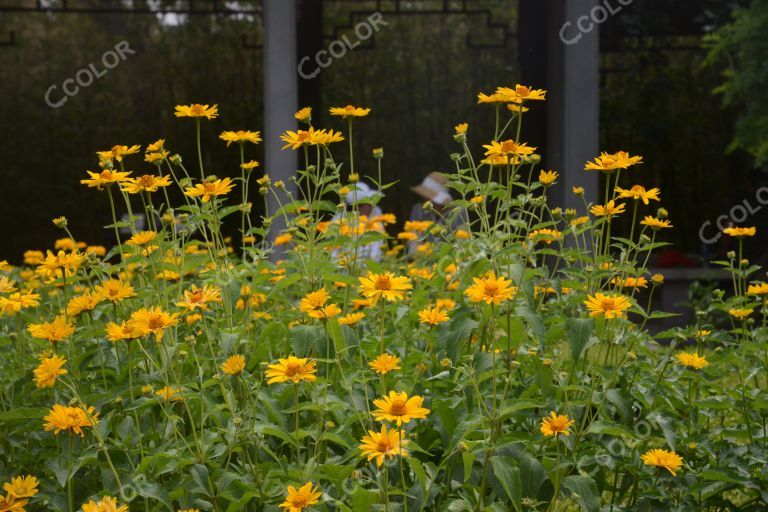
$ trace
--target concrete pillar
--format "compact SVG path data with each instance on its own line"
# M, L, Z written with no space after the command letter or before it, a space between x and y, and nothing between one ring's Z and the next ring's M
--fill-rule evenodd
M560 172L560 185L557 189L562 194L556 204L566 208L583 209L582 201L571 193L571 186L584 186L587 201L600 202L598 191L599 172L583 170L585 163L599 154L599 69L600 63L599 24L589 20L591 11L600 4L599 0L548 0L548 21L547 64L548 68L547 145L545 149L545 165ZM577 23L580 18L586 17L588 22Z
M285 130L297 130L297 124L294 115L298 108L296 40L296 4L294 0L263 0L264 40L264 145L265 155L264 170L274 181L283 180L289 189L293 191L293 184L289 181L296 171L298 163L296 152L289 150L280 150L283 144L279 137ZM274 222L271 237L284 227L283 217L277 217ZM275 213L278 208L276 199L270 195L268 205L270 215Z

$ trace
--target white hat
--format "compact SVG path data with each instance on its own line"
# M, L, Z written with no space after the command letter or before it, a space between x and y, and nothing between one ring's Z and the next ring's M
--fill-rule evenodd
M375 193L375 191L369 187L366 183L362 182L357 182L352 190L346 194L345 200L348 205L353 205L360 202L362 200L371 198Z

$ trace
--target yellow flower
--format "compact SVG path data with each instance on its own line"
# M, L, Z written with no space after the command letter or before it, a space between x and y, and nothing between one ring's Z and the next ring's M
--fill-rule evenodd
M68 253L61 251L54 255L51 251L47 251L46 256L40 263L36 269L35 272L45 278L51 280L59 279L65 276L68 277L74 274L82 263L82 257L75 252Z
M221 364L221 370L224 374L229 375L238 375L242 373L245 368L246 363L245 358L243 355L236 354L231 356Z
M74 326L62 315L55 317L54 321L37 324L30 324L27 328L29 333L35 338L47 340L55 344L62 341L75 332Z
M267 384L280 383L290 381L297 384L303 381L312 382L316 381L316 361L305 358L297 358L294 356L290 356L286 359L279 359L277 363L268 366L266 373L268 379Z
M436 308L426 308L422 310L418 313L420 323L424 323L432 325L437 325L440 323L446 322L450 319L443 309L435 307Z
M158 152L163 150L164 149L165 139L158 139L157 141L153 143L148 145L146 148L146 152Z
M368 434L361 439L360 449L363 455L369 461L376 459L377 466L381 466L386 457L408 456L408 451L403 447L408 443L400 429L389 429L384 424L380 432L368 430Z
M456 307L456 303L454 300L447 298L436 299L435 306L436 308L444 310L450 310Z
M239 130L240 131L225 131L220 134L219 138L222 140L227 142L227 146L234 142L237 143L243 143L250 142L254 144L259 144L262 140L260 134L257 130L256 132Z
M295 119L300 122L307 123L311 120L312 107L304 107L295 113Z
M364 296L375 301L382 298L388 301L404 300L406 291L412 289L412 285L407 277L402 276L396 277L392 272L387 272L380 274L370 272L364 277L359 277L360 291Z
M575 218L570 221L569 224L570 227L577 227L586 223L589 221L589 217L585 216L582 216Z
M218 109L217 105L210 106L206 104L193 104L189 105L177 105L175 108L175 117L181 117L200 118L204 117L210 120L214 118L218 117Z
M622 317L627 310L632 306L629 298L619 294L605 294L597 292L594 296L589 296L584 303L587 307L590 313L590 317L595 317L602 316L609 319Z
M377 373L383 375L391 371L400 369L399 362L400 364L400 358L386 353L385 352L369 363L369 367Z
M123 322L119 324L111 322L106 325L106 335L107 339L114 342L133 339L140 337L146 334L143 330L139 330L129 322Z
M3 485L3 488L7 493L10 498L19 499L34 497L38 492L38 487L39 483L36 477L31 475L14 477L10 482Z
M750 237L756 234L756 227L730 227L723 230L723 233L732 237Z
M649 200L660 201L659 195L660 191L658 188L654 188L647 190L642 185L635 185L628 189L624 189L617 186L615 190L618 194L618 198L622 199L625 198L630 198L636 200L641 200L645 205L649 205Z
M145 246L151 242L154 241L158 234L154 231L143 231L135 234L126 241L126 244L130 246Z
M332 116L339 116L344 118L359 117L365 117L370 113L371 109L369 108L363 108L357 107L350 105L343 107L332 107L329 111Z
M98 414L94 412L93 406L87 407L87 410L81 407L71 407L55 404L50 411L44 418L45 423L44 426L45 431L53 431L55 435L64 432L75 434L82 436L84 435L83 428L95 426L98 420Z
M149 152L145 153L144 161L155 164L159 166L165 160L168 155L168 151L162 151L158 152Z
M176 402L184 400L183 393L182 389L177 387L169 387L167 386L155 391L155 395L160 398L165 402Z
M539 174L539 178L538 179L540 183L546 186L551 186L560 175L555 171L549 171L541 170Z
M277 246L285 245L291 242L294 236L290 233L284 233L280 235L279 235L275 238L274 245Z
M341 325L353 326L360 322L366 315L362 311L357 313L353 313L343 316L338 319L338 323Z
M747 294L752 295L768 295L768 283L760 282L761 283L752 284L748 286Z
M0 495L0 512L25 512L24 506L25 507L29 501L27 499L23 499L19 500L11 496L4 496L6 497Z
M128 512L128 505L118 505L117 499L109 496L104 496L100 501L96 502L92 500L82 505L82 512Z
M612 279L612 283L620 287L629 288L647 288L647 279L643 277L627 277L623 279L617 277L617 278Z
M430 413L429 409L423 408L422 405L424 400L422 396L415 395L409 398L405 392L399 393L395 391L390 391L388 396L372 401L377 409L371 412L375 419L379 421L394 421L398 426L409 423L413 419L424 419Z
M667 470L674 476L676 476L676 472L682 467L683 459L673 451L669 451L662 449L652 449L641 455L641 459L645 465L659 467Z
M497 141L493 141L488 145L482 146L486 149L485 156L492 157L525 156L532 154L536 149L535 147L531 147L524 143L520 143L510 139L502 142Z
M298 489L289 485L287 489L287 495L285 501L278 506L284 508L286 512L301 512L305 509L317 503L322 495L319 491L319 488L313 486L312 482L309 482Z
M573 187L572 188L572 193L576 195L577 196L583 196L585 191L583 187L579 187L575 186Z
M227 178L206 181L203 183L186 188L185 195L192 197L201 197L203 203L209 202L212 197L228 194L234 186L234 184L230 178L226 177Z
M35 383L38 388L48 388L53 387L58 377L62 375L66 375L68 371L62 367L66 364L66 359L60 357L55 354L47 358L42 358L38 367L34 369Z
M128 146L124 145L115 145L109 150L96 152L101 162L116 160L117 162L121 162L124 156L138 153L141 149L139 145Z
M191 288L185 291L183 298L180 302L175 303L176 306L192 311L198 309L205 311L208 310L208 302L222 302L221 294L219 289L206 285L200 288L193 284Z
M157 306L153 308L143 308L132 313L130 318L127 323L132 329L145 335L150 333L154 334L157 341L162 340L165 329L172 326L177 325L179 321L177 313L170 314L165 312Z
M550 246L553 242L562 240L562 232L554 229L544 228L531 231L528 236L531 241L536 242L543 242Z
M165 176L159 177L154 175L146 174L136 178L129 178L120 183L121 189L127 193L134 194L145 192L156 192L161 187L167 187L171 185L170 176Z
M76 316L85 311L92 311L104 298L97 292L86 291L82 295L74 297L67 302L67 315L71 317Z
M311 292L300 300L300 311L305 312L305 313L316 309L322 308L330 297L324 287L323 287L316 291Z
M29 293L15 292L6 297L0 297L0 314L4 314L10 316L21 311L23 309L38 306L40 295L35 293Z
M626 169L634 165L642 163L642 156L629 156L628 152L620 151L614 154L602 152L594 161L586 163L585 170L598 170L606 173L610 173L619 169Z
M89 171L86 171L90 178L91 179L86 179L80 180L80 183L86 185L90 188L96 188L100 190L103 186L126 181L131 173L129 172L121 172L110 170L104 170L98 173Z
M549 416L544 417L541 422L540 431L546 436L556 436L560 434L566 436L570 436L569 428L575 424L575 421L570 419L567 415L559 415L552 411Z
M645 216L643 220L639 224L647 226L655 230L673 227L669 220L664 220L660 219L650 216Z
M512 282L502 276L496 277L495 272L488 272L485 277L477 278L472 278L474 283L464 291L471 302L483 302L490 304L498 305L505 301L513 298L517 293L517 288L511 285Z
M729 309L729 314L735 318L742 321L749 317L752 313L754 309L748 308L735 308L733 309Z
M510 102L521 103L527 100L545 100L546 91L542 89L534 89L528 86L524 86L517 83L514 89L505 87L498 87L495 93L507 97Z
M625 212L625 204L623 203L616 205L614 201L612 200L605 205L596 205L591 208L590 211L593 215L600 217L605 217L610 218L621 213Z
M454 127L455 133L460 135L464 135L467 133L468 129L468 123L460 123Z
M675 355L676 358L681 365L687 366L696 369L702 369L709 365L709 362L703 357L695 353L688 353L682 352Z
M251 161L245 162L241 165L242 168L246 170L252 170L257 167L259 167L260 163L258 161L252 160Z
M127 298L137 296L132 286L129 284L116 279L110 279L96 286L95 289L97 293L107 300L114 303L119 302Z

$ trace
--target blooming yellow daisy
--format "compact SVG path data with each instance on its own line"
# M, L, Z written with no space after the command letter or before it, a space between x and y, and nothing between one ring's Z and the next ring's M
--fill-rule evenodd
M541 421L540 430L544 435L549 437L559 435L570 436L569 428L575 424L575 421L570 419L567 415L559 415L553 411L552 411L549 416L545 416Z
M394 391L390 391L388 395L380 399L375 399L373 402L377 409L371 412L377 421L390 421L395 422L398 426L409 423L413 419L424 419L430 412L430 410L422 407L424 399L421 396L415 395L409 398L406 392L401 393Z
M210 106L206 104L192 104L190 105L177 105L175 108L175 117L181 117L200 118L204 117L210 120L218 117L218 109L217 105Z
M400 358L386 353L383 353L376 357L373 361L369 362L369 367L377 373L383 375L391 371L400 369L399 362L400 364Z
M641 459L645 465L659 467L667 470L674 476L676 476L676 472L682 467L683 459L673 451L669 451L662 449L652 449L641 455Z
M742 321L749 317L753 313L753 309L749 308L733 308L728 311L730 315L737 319Z
M242 144L249 142L256 144L260 143L262 141L260 132L254 131L256 132L239 130L237 131L225 131L220 134L219 138L222 140L227 142L227 146L234 142Z
M545 186L549 186L553 184L559 176L558 172L551 170L540 170L538 180L541 184Z
M412 289L412 285L407 277L402 276L396 277L392 272L387 272L380 274L369 272L366 276L358 278L362 295L374 301L374 302L382 298L388 301L404 300L406 291Z
M517 141L510 139L503 141L491 141L491 143L483 146L486 149L485 156L490 157L501 157L524 156L532 154L537 148L528 146L526 143L520 143Z
M38 306L39 304L40 295L35 293L29 293L15 292L5 297L0 297L0 314L11 316L25 309Z
M91 179L86 179L80 180L80 183L86 185L90 188L96 188L100 190L105 186L115 183L120 183L127 180L131 173L132 172L121 172L107 169L97 173L97 172L86 171L90 178Z
M134 288L128 283L115 279L109 279L96 286L95 291L104 298L104 299L114 303L136 296Z
M143 335L154 334L157 341L161 341L164 334L165 329L179 324L178 313L169 314L158 307L153 308L142 308L132 313L128 323L131 328Z
M297 358L293 355L285 359L279 359L277 363L269 365L266 374L268 379L267 383L272 384L290 381L297 384L303 381L312 382L316 381L316 361L305 358Z
M184 400L182 388L167 386L162 388L155 391L155 395L159 398L166 402L176 402Z
M128 178L120 183L121 189L126 192L132 194L136 194L144 192L155 192L162 187L167 187L171 185L170 176L158 176L146 174L136 178Z
M615 202L612 200L605 205L596 205L590 208L590 213L596 216L601 217L605 217L610 218L621 213L625 212L625 204L623 203L616 205Z
M212 197L215 197L228 194L235 185L229 177L226 177L222 179L209 179L204 182L185 189L185 195L192 197L200 197L203 203L209 202Z
M128 505L118 505L117 499L109 496L104 496L100 501L96 502L92 500L82 505L82 512L128 512Z
M289 485L287 489L287 495L285 501L278 506L284 508L286 512L301 512L305 509L319 502L321 495L319 488L313 486L312 482L309 482L297 489Z
M669 220L659 219L655 217L649 216L645 216L643 220L639 224L647 226L655 230L668 228L672 228L671 222Z
M473 278L474 284L467 288L465 292L471 302L483 302L490 304L498 305L505 301L513 298L517 293L517 287L512 286L511 281L502 276L497 277L493 271L480 278Z
M59 376L65 375L69 372L63 367L67 360L54 354L46 358L41 358L41 361L37 368L34 369L35 383L38 388L48 388L53 387L56 381Z
M377 466L381 466L386 457L393 458L397 456L408 456L408 451L403 447L408 443L400 429L389 429L384 424L380 432L368 430L368 434L361 439L360 449L362 454L369 461L376 459Z
M82 294L71 298L67 304L67 316L74 317L85 311L92 311L98 304L102 302L103 298L98 292L87 291Z
M606 173L610 173L619 169L626 169L634 165L642 163L642 156L630 156L626 151L620 151L614 154L611 154L604 152L593 161L587 163L584 170L598 170Z
M756 234L756 227L730 227L723 230L723 233L732 237L737 237L735 238L744 237L750 237Z
M206 284L201 288L193 284L189 289L184 291L183 297L180 302L175 303L176 306L181 307L190 311L197 309L204 311L209 309L208 303L215 302L222 302L221 293L219 289Z
M239 354L235 354L226 359L221 365L221 370L224 374L233 376L241 374L245 368L246 362L244 356Z
M632 307L629 298L619 294L605 294L597 292L594 296L589 296L584 302L589 311L590 317L595 317L602 316L607 319L617 318L622 317L627 310Z
M75 332L74 326L62 315L55 317L53 321L36 324L30 324L27 328L28 332L35 338L47 340L55 344L64 340Z
M87 407L87 410L81 407L71 407L58 404L55 404L50 411L44 418L45 423L44 426L45 431L53 431L55 435L64 432L75 434L82 436L84 435L83 428L95 426L98 420L98 415L94 410L93 406Z
M371 109L358 107L352 105L348 105L344 107L333 107L328 110L332 116L338 116L344 118L361 117L365 117L370 113Z
M31 475L13 477L10 482L4 484L3 488L7 493L9 498L20 499L29 498L35 496L38 492L38 487L39 483L36 477Z
M418 312L419 322L432 325L437 325L441 323L449 321L449 317L446 313L444 309L436 307L432 308L426 308Z
M110 321L106 326L106 336L108 340L115 342L123 340L129 340L138 338L147 334L142 330L138 329L130 322L123 322L119 324Z
M691 368L698 369L702 369L708 366L709 362L703 357L695 353L690 353L682 352L675 355L676 358L680 364Z
M761 283L750 284L748 287L747 294L752 295L768 295L768 283L760 282Z
M659 195L661 191L657 188L653 188L648 190L643 186L639 185L635 185L628 189L624 189L617 186L615 190L618 194L619 199L630 198L636 200L641 200L646 205L648 205L650 200L660 201Z
M341 325L353 326L360 322L366 315L362 312L355 313L351 313L345 316L339 317L338 322Z
M141 148L139 145L128 146L124 145L115 145L109 150L96 152L101 162L102 161L110 161L114 160L118 162L122 161L124 156L139 153Z
M294 118L300 122L307 123L311 122L312 107L304 107L295 113Z

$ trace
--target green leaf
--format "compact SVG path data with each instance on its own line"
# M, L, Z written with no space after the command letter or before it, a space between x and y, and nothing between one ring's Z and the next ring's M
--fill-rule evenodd
M352 494L352 508L354 512L369 512L373 507L373 505L379 502L379 493L362 488L357 488Z
M594 322L592 318L568 318L566 321L566 334L571 349L571 353L574 363L578 362L586 349L590 345L590 341L594 328Z
M563 479L562 486L576 496L580 504L582 511L587 512L595 512L599 510L598 490L595 481L590 477L582 475L571 475Z
M491 464L493 469L494 475L498 480L512 503L516 511L521 511L522 489L521 491L520 469L512 464L509 459L493 456L491 459Z

